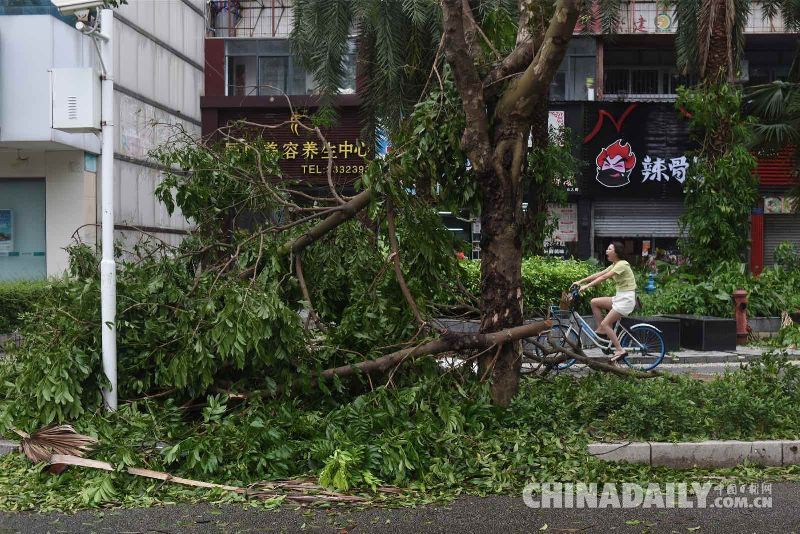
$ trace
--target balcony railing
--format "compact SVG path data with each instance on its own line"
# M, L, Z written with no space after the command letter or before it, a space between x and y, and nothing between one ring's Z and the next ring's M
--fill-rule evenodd
M673 6L665 7L664 2L641 2L631 1L622 6L621 23L617 33L626 34L639 34L674 33L678 27ZM785 29L782 18L778 15L772 19L764 20L762 4L754 1L751 5L751 11L745 29L745 33L784 33Z
M206 5L206 15L207 27L210 34L216 37L266 38L288 38L293 25L293 17L292 0L209 0Z
M209 0L206 5L206 19L209 32L216 37L268 38L288 38L293 25L293 0ZM673 7L665 7L664 2L646 1L639 2L631 1L622 6L621 22L617 32L621 34L670 34L676 31L677 23ZM785 33L785 29L782 18L778 15L772 19L764 19L761 3L753 1L745 32L753 34Z

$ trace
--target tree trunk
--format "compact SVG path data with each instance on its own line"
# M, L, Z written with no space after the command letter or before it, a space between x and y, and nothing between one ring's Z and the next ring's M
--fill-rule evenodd
M525 153L521 131L501 137L493 154L493 169L489 169L479 179L482 191L481 235L481 333L489 333L522 325L523 319L523 306L521 276L522 251L521 232L522 213L521 160ZM492 378L491 392L493 403L507 407L519 389L522 349L520 340L501 345L496 351L490 351L481 357L479 363L479 378Z
M711 9L716 11L711 29L711 34L709 40L706 63L703 77L705 82L715 84L731 81L733 73L731 41L732 36L727 34L733 29L729 28L726 20L727 14L727 0L710 0L714 4Z
M558 67L561 63L577 22L578 12L576 0L558 0L535 57L531 43L527 45L528 5L523 6L522 24L523 34L517 36L518 47L485 77L489 81L485 86L476 65L479 54L473 56L465 32L465 24L471 24L472 15L463 0L442 0L444 37L443 48L461 98L467 126L461 137L461 147L471 162L481 190L481 333L489 333L522 324L523 310L521 275L522 253L522 173L527 151L527 138L532 120L532 107L546 98L548 88ZM521 341L509 341L479 358L478 366L480 379L492 379L492 400L497 405L507 407L518 390L522 356ZM519 74L505 86L494 83L512 74Z
M712 7L716 12L711 29L707 59L702 82L708 87L724 84L733 81L732 47L731 36L732 29L726 21L727 11L727 0L710 0L714 3ZM728 122L723 120L714 132L707 132L707 139L705 144L705 154L710 162L714 162L729 149L732 139L732 127Z

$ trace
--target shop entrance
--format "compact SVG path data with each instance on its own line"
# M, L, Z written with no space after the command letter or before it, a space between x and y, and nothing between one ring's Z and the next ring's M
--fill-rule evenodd
M46 218L45 179L0 179L0 281L40 279L46 278L46 233L45 226Z

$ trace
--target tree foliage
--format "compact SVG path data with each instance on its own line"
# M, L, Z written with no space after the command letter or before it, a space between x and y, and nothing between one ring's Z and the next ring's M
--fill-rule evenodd
M742 260L748 246L749 216L758 196L758 179L754 171L757 162L748 149L748 121L743 117L740 92L726 83L694 90L681 88L676 106L690 113L690 131L701 147L694 155L695 159L684 185L686 211L681 219L685 236L680 245L696 269L709 272L722 262L737 262ZM730 139L730 143L723 144L720 139Z
M244 136L209 146L194 142L181 131L169 147L154 153L170 170L156 193L170 211L179 210L196 224L195 230L176 248L148 238L127 250L117 249L119 395L121 400L168 392L177 399L192 400L221 388L239 388L268 395L290 395L318 385L327 392L327 385L318 381L321 370L381 355L391 345L402 346L419 331L392 269L385 219L379 218L382 202L375 202L371 219L352 219L301 252L311 303L303 294L296 258L281 252L286 242L304 234L334 207L295 204L306 193L291 190L288 183L278 181L277 156L259 136ZM41 424L75 418L100 406L100 388L106 386L101 369L99 314L100 287L97 250L82 244L70 248L70 271L64 280L55 282L30 315L23 330L24 344L13 356L13 378L3 383L3 399L25 399L10 408L15 421ZM435 303L454 291L458 274L452 238L432 211L413 201L399 204L395 212L408 288L426 317ZM304 315L318 312L318 328L312 328Z

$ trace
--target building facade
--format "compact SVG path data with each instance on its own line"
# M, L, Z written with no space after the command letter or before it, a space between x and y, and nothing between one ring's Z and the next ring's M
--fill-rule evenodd
M575 138L575 153L583 163L578 176L566 181L568 204L551 208L559 220L558 230L545 244L550 254L601 259L608 242L619 238L629 254L644 259L657 250L675 254L681 230L678 219L683 211L683 185L690 162L687 153L691 149L686 120L674 107L678 86L693 82L678 74L674 47L676 23L674 13L661 2L631 2L624 7L618 34L612 40L598 32L576 33L550 88L550 126L568 126ZM207 17L205 96L202 100L203 134L209 134L229 121L245 117L275 124L291 117L286 94L294 110L315 110L314 79L291 54L288 38L293 24L292 1L220 0L207 3ZM785 212L785 194L793 179L787 152L759 159L763 202L754 208L751 267L756 272L770 263L775 246L783 239L800 243L800 219ZM738 81L743 85L770 82L787 76L797 37L784 32L781 20L763 21L760 5L755 2L746 30L746 46ZM359 145L359 100L353 93L356 87L355 50L348 65L351 75L337 103L342 114L339 125L325 133L341 153L356 157L336 166L336 181L353 181L362 162L358 150L347 152L348 144ZM281 166L286 176L316 184L325 180L319 171L327 160L300 148L313 140L290 132L288 124L284 130L267 133L282 152ZM446 226L472 246L472 258L479 258L480 224L449 213L442 213ZM624 162L619 173L613 167L620 159Z
M360 100L355 94L356 72L355 46L346 65L348 75L334 104L339 114L333 127L321 129L325 139L331 146L327 149L317 135L292 124L293 115L310 115L319 108L319 99L315 94L316 82L291 53L289 39L294 19L291 0L275 0L271 2L214 0L206 4L207 35L205 41L205 95L201 100L203 136L212 136L216 130L243 118L261 124L276 125L284 123L282 127L262 131L263 137L281 153L279 162L284 178L301 181L308 186L327 188L327 164L333 159L332 178L337 185L351 185L363 171L366 161L374 152L361 138Z
M73 234L90 243L96 243L100 218L99 135L66 133L51 128L50 69L88 67L101 70L93 42L74 28L75 18L60 16L48 0L21 0L0 5L0 235L0 280L41 278L62 274L69 264L64 248L73 242ZM167 125L179 125L199 137L201 121L199 101L203 86L204 3L200 0L133 0L115 10L114 30L115 98L115 236L124 243L140 238L141 230L174 244L190 226L179 213L169 216L152 194L160 180L162 169L147 156L149 151L165 141L172 132Z
M576 34L551 88L551 113L563 114L575 137L582 166L578 181L580 192L571 194L565 229L569 230L577 224L577 234L569 231L565 234L573 243L556 243L555 254L567 251L580 258L593 257L603 260L603 252L612 239L623 241L627 254L644 259L658 249L674 254L681 231L678 218L683 211L683 181L691 162L685 153L694 148L689 141L686 118L674 107L677 87L694 81L679 75L676 66L674 35L676 24L673 10L657 2L631 2L624 7L619 34L610 39L598 33L590 36ZM762 200L753 207L750 258L751 271L755 272L772 263L773 252L779 242L788 240L800 246L800 216L789 213L786 194L794 180L790 151L759 156L758 170ZM797 35L785 33L781 19L763 20L760 4L755 2L745 30L746 42L737 82L745 86L765 83L786 78L796 49ZM615 162L624 161L617 170L609 162L609 154Z

